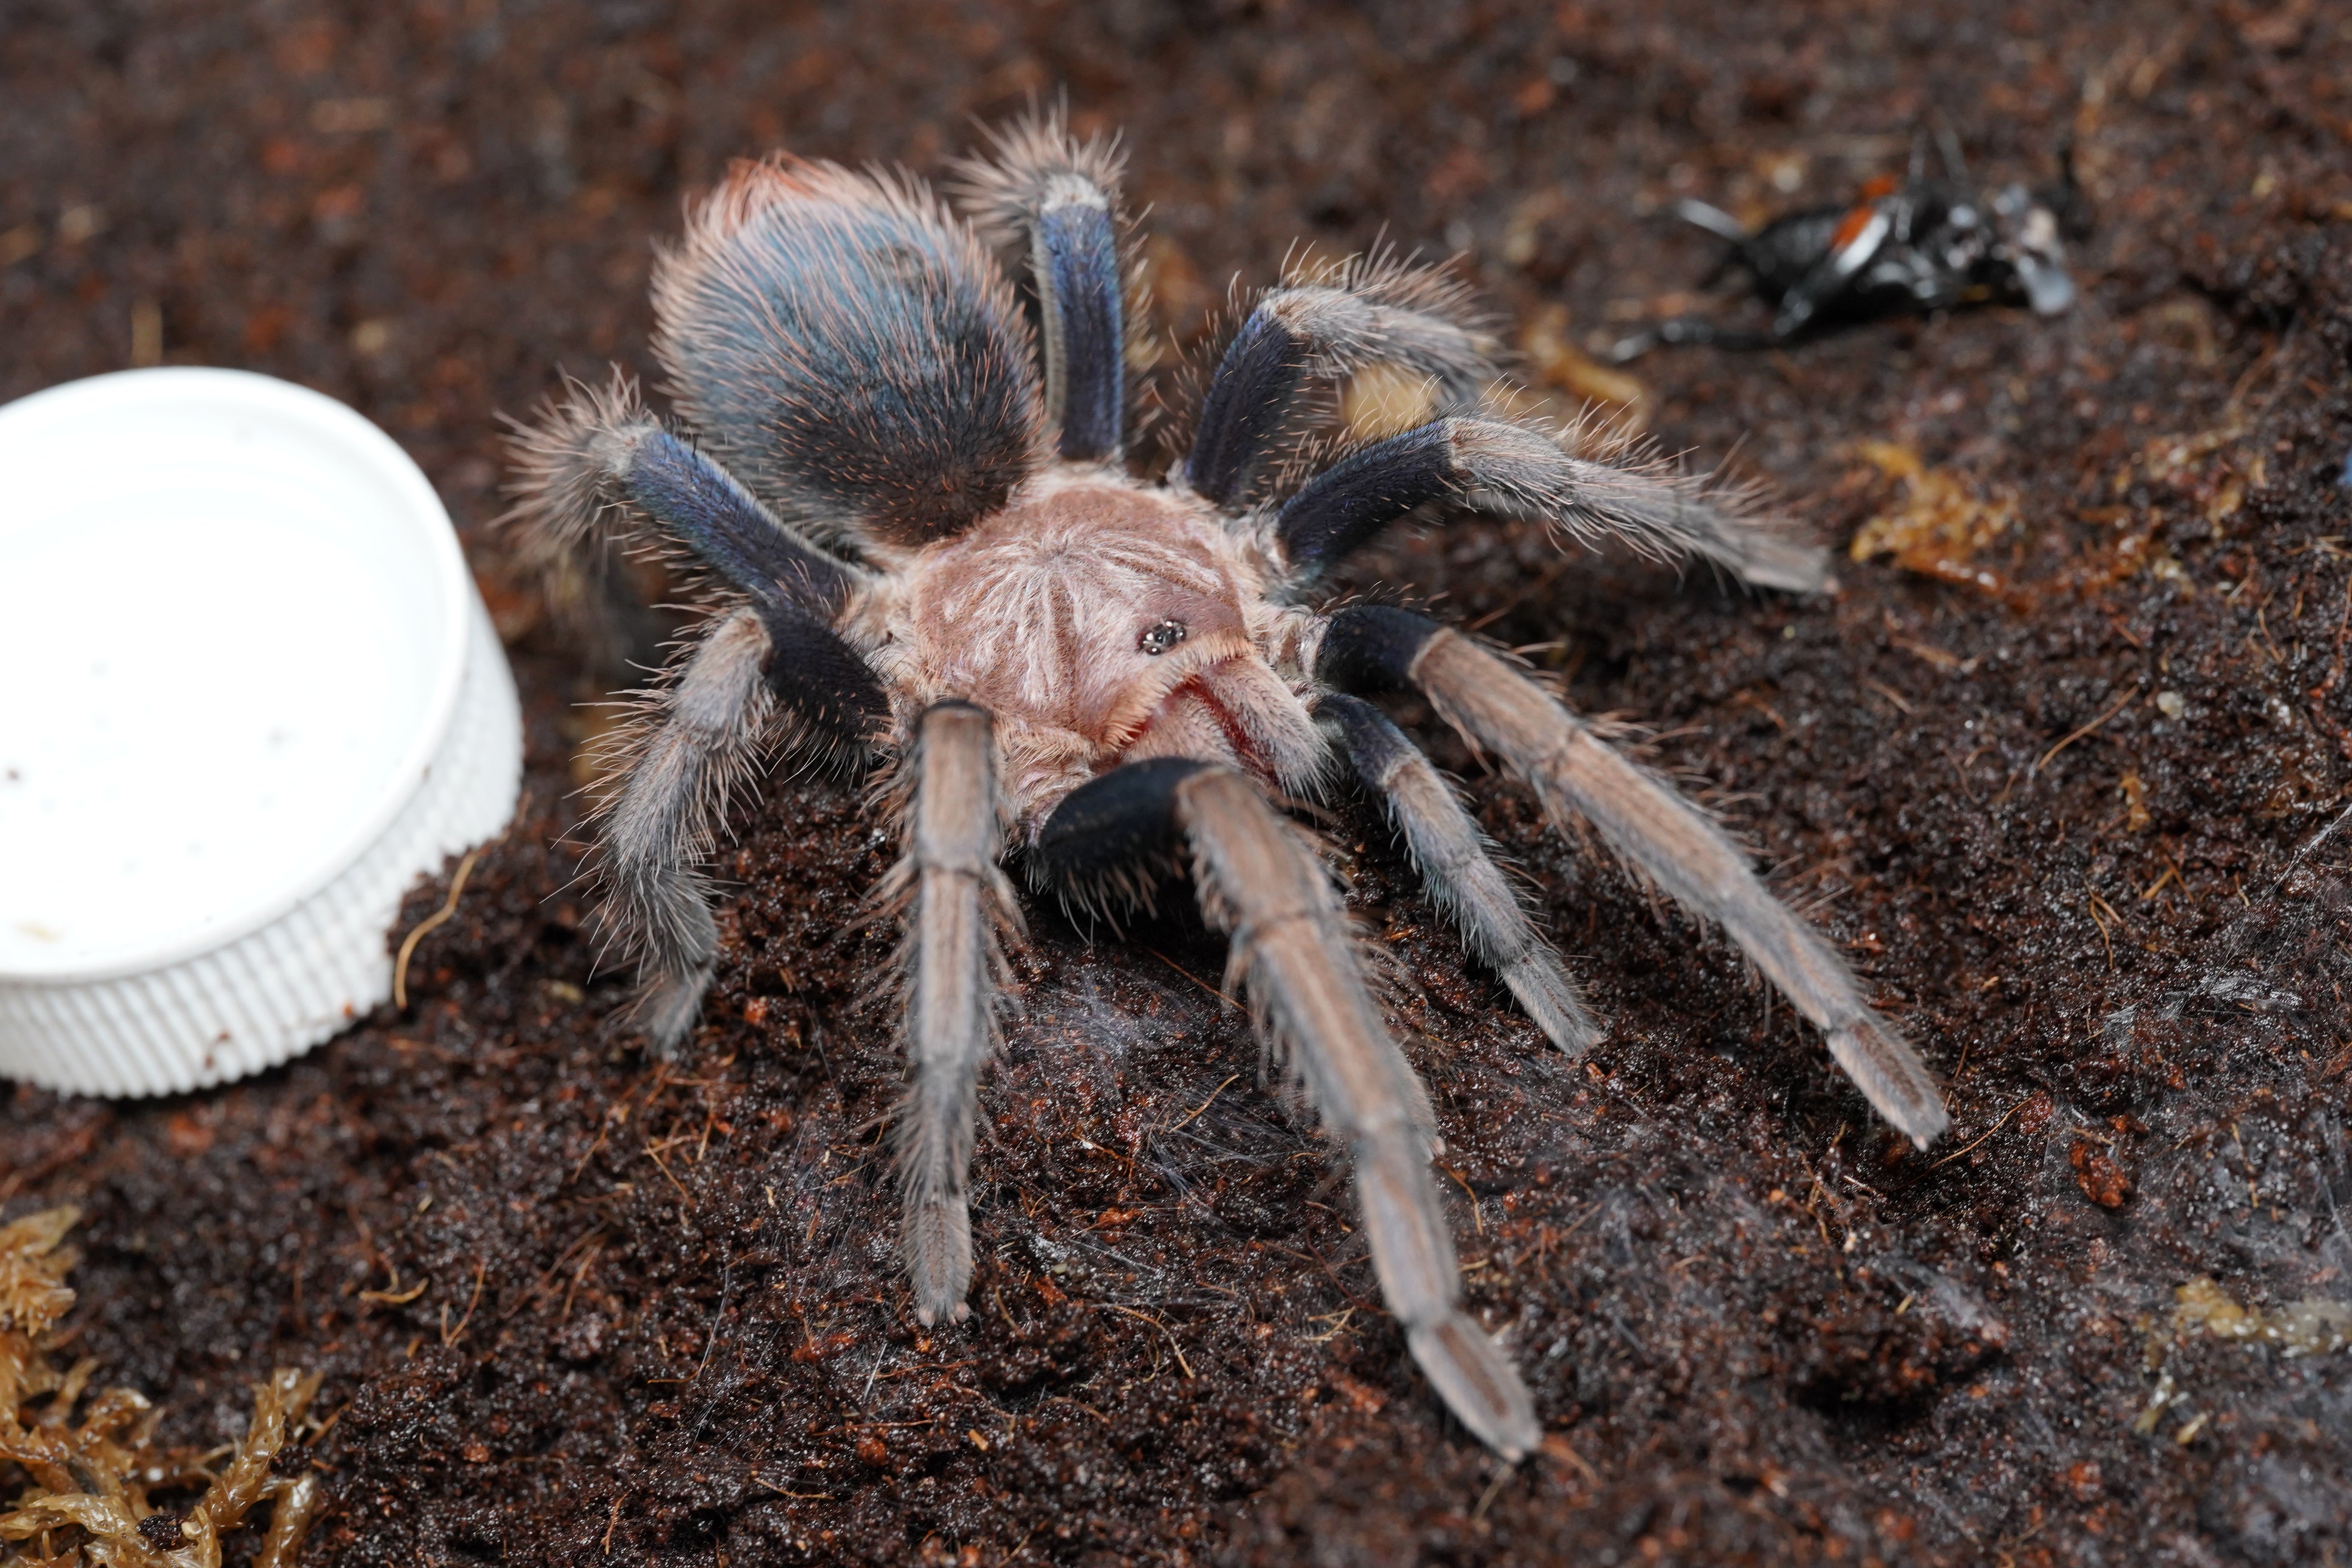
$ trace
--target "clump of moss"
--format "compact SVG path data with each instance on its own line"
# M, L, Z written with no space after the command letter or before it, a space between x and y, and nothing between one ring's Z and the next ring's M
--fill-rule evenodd
M243 1441L226 1451L227 1463L215 1472L193 1450L157 1448L152 1439L162 1413L133 1389L110 1388L85 1398L96 1363L85 1358L61 1373L40 1347L43 1338L76 1299L65 1281L79 1255L62 1241L79 1215L70 1205L27 1215L0 1228L0 1482L16 1469L26 1481L9 1511L0 1513L0 1568L219 1568L222 1539L264 1500L274 1500L265 1540L253 1559L256 1568L292 1568L321 1496L315 1475L273 1473L273 1462L318 1390L319 1376L282 1368L255 1387L256 1413ZM149 1495L199 1489L203 1495L184 1512L157 1508Z

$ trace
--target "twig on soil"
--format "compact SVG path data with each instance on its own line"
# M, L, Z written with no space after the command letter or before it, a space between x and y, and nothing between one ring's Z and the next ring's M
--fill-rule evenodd
M581 1247L602 1235L605 1227L600 1223L583 1233L562 1251L528 1291L524 1292L499 1321L502 1323L509 1321L525 1307L530 1305L542 1294L563 1267Z
M1158 1327L1166 1337L1187 1381L1194 1380L1194 1374L1184 1356L1176 1337L1167 1324L1150 1315L1133 1309L1108 1302L1099 1302L1098 1305Z
M1564 1436L1555 1434L1544 1438L1540 1450L1552 1458L1564 1460L1582 1475L1588 1485L1597 1489L1601 1484L1601 1478L1597 1470L1576 1451Z
M1548 590L1577 561L1577 557L1564 555L1533 584L1493 610L1471 622L1464 628L1466 633L1475 633L1503 617L1533 597Z
M620 1100L604 1111L597 1137L562 1185L567 1186L583 1173L586 1165L604 1145L613 1126L625 1121L627 1105L642 1087L651 1080L657 1093L672 1065L664 1060L653 1072L643 1077L627 1089Z
M756 1483L781 1496L803 1500L831 1500L833 1494L825 1493L803 1493L793 1490L754 1472L753 1479Z
M1099 1409L1071 1397L1056 1394L1043 1395L1041 1403L1060 1403L1069 1405L1108 1424L1109 1418Z
M1225 1006L1236 1006L1232 998L1217 988L1209 984L1155 949L1146 947L1145 951L1150 952L1181 975L1218 999Z
M682 1202L688 1210L691 1210L693 1204L692 1196L678 1180L661 1158L653 1142L649 1140L644 1146L644 1152L656 1165L664 1175L679 1193Z
M1517 1473L1517 1465L1504 1464L1499 1467L1496 1475L1485 1489L1470 1516L1474 1523L1480 1521L1491 1502L1506 1482Z
M2018 1100L1987 1132L1972 1142L1940 1160L1931 1169L1938 1168L1969 1152L1994 1135L2016 1112L2033 1097L2029 1095Z
M487 1258L478 1259L477 1276L467 1309L453 1331L450 1327L446 1316L446 1302L441 1309L441 1342L445 1348L452 1348L461 1341L479 1302L487 1272Z
M1306 1261L1310 1261L1318 1266L1350 1305L1370 1315L1375 1310L1347 1286L1334 1268L1309 1242L1306 1253L1275 1244L1268 1244L1269 1249ZM1370 1260L1367 1254L1363 1260Z
M1477 1195L1461 1173L1454 1169L1441 1165L1441 1169L1463 1190L1472 1209L1476 1234L1483 1237L1484 1234L1483 1217Z
M2072 732L2043 753L2029 771L2029 778L2035 777L2049 762L2077 741L2090 734L2123 710L2139 693L2136 683L2131 689L2098 717Z
M2096 894L2086 889L2087 907L2095 925L2100 930L2106 952L2107 966L2112 973L2115 967L2112 940L2108 927L2108 921L2113 920L2120 923L2120 918L2109 905Z
M572 1281L566 1291L559 1319L560 1323L568 1323L576 1294L588 1270L599 1258L604 1246L601 1239L586 1251L574 1269Z
M458 901L479 851L476 848L467 850L459 862L447 898L442 906L411 930L401 944L396 960L394 987L394 1001L396 1009L405 1010L407 1004L405 980L410 960L416 946L424 936L453 917Z
M401 1290L397 1268L386 1264L390 1278L387 1287L382 1290L362 1290L357 1293L360 1300L390 1305L405 1305L414 1301L430 1288L431 1281L428 1278L405 1291Z
M1168 1134L1180 1130L1206 1111L1216 1098L1242 1075L1236 1072L1224 1080L1193 1110L1182 1120L1165 1130Z

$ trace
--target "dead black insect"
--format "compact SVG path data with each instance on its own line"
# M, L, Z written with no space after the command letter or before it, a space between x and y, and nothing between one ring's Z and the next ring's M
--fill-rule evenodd
M1700 287L1712 287L1735 268L1743 271L1772 317L1761 327L1737 326L1699 316L1677 316L1618 342L1612 357L1622 363L1663 344L1695 343L1746 349L1773 346L1833 326L1982 303L2024 303L2044 317L2062 313L2073 304L2077 289L2064 264L2064 241L2088 233L2088 205L2074 177L2071 150L2061 150L2059 187L2036 193L2017 183L1986 193L1969 180L1957 142L1947 132L1937 137L1947 174L1929 178L1916 152L1907 178L1881 177L1864 184L1854 201L1783 215L1752 235L1731 215L1703 202L1685 198L1671 205L1673 215L1725 240L1727 249Z

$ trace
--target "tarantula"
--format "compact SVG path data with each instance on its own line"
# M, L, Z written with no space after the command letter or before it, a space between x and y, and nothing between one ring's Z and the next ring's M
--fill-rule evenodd
M646 409L628 378L572 389L518 438L517 516L528 545L550 558L619 541L655 542L698 563L719 592L706 626L650 703L599 830L604 915L641 963L643 1032L665 1052L693 1025L719 952L704 865L733 784L782 751L889 760L905 852L887 886L904 921L899 1005L911 1085L897 1122L905 1254L919 1321L961 1317L973 1265L966 1194L978 1072L998 1034L1002 946L1023 930L1003 858L1080 907L1136 897L1188 866L1204 918L1230 935L1230 973L1349 1160L1383 1296L1441 1398L1484 1443L1515 1459L1540 1440L1529 1395L1505 1353L1462 1311L1454 1251L1428 1163L1438 1143L1430 1102L1385 1022L1322 856L1271 800L1315 793L1339 757L1385 803L1435 901L1559 1050L1580 1053L1600 1030L1448 782L1363 692L1404 686L1530 784L1558 824L1580 818L1655 883L1721 926L1811 1021L1880 1114L1923 1146L1947 1124L1935 1081L1831 949L1771 894L1709 819L1615 752L1505 658L1417 613L1381 605L1314 605L1331 566L1424 503L1450 501L1723 565L1751 583L1802 592L1823 585L1822 553L1792 545L1675 470L1573 457L1553 434L1481 411L1493 369L1454 290L1426 270L1375 260L1298 275L1257 297L1209 379L1189 446L1162 482L1144 482L1124 466L1130 416L1118 152L1044 118L1016 127L961 169L961 221L918 181L780 155L735 164L655 268L656 345L687 440ZM1434 417L1340 455L1276 500L1272 480L1307 393L1378 365L1425 379ZM1041 327L1034 331L991 246L1024 248Z

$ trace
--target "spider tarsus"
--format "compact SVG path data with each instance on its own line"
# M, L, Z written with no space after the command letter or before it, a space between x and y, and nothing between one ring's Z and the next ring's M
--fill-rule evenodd
M675 1059L696 1021L714 972L710 964L702 964L682 972L665 973L645 984L635 1013L635 1023L653 1054L660 1059Z
M1461 1311L1452 1310L1434 1321L1408 1329L1407 1346L1447 1406L1480 1441L1508 1461L1517 1463L1541 1444L1543 1435L1528 1390L1500 1347Z
M1832 1057L1881 1115L1923 1151L1948 1129L1949 1118L1937 1086L1911 1047L1884 1020L1866 1014L1827 1031L1827 1043Z
M1623 858L1694 912L1718 924L1805 1016L1824 1032L1835 1058L1882 1115L1913 1140L1932 1140L1948 1121L1931 1076L1899 1033L1871 1011L1843 959L1765 888L1742 851L1671 788L1620 755L1542 688L1471 639L1402 611L1361 607L1337 617L1321 656L1327 677L1402 680L1424 692L1442 717L1473 744L1492 751L1531 784L1558 826L1588 820Z
M1518 961L1500 966L1497 973L1527 1013L1556 1047L1571 1059L1580 1058L1605 1037L1605 1030L1584 1005L1580 992L1556 955L1547 949L1529 952Z

